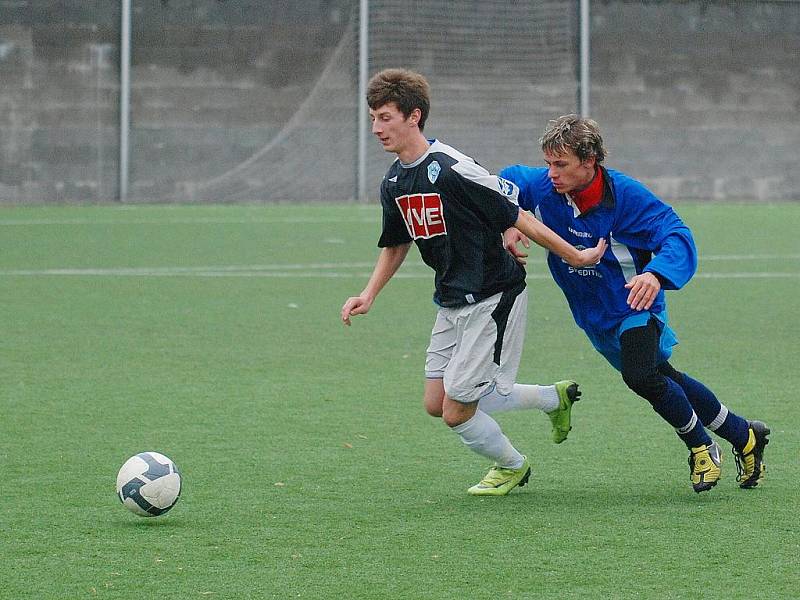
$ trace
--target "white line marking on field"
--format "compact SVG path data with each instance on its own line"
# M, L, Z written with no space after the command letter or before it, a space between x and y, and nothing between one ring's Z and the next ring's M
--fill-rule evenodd
M45 226L78 225L159 225L210 224L214 225L243 224L285 224L334 223L376 223L380 221L378 214L374 217L349 216L337 217L294 217L272 218L220 218L214 217L204 218L200 217L186 218L161 218L124 220L116 219L89 219L85 218L63 219L14 219L0 220L0 226Z
M700 263L707 261L732 261L755 260L795 260L800 259L800 254L746 254L742 255L701 255L699 259Z
M339 269L370 269L372 263L315 263L302 265L259 265L204 267L74 268L35 269L12 269L0 270L0 276L7 277L19 276L26 277L68 276L77 277L248 277L309 279L328 278L350 278L367 279L371 274L370 270L358 271L343 271ZM800 272L700 272L695 277L701 279L779 279L800 278ZM427 269L420 272L414 272L417 265L408 265L396 274L395 278L414 279L432 279L432 272ZM549 280L551 275L542 273L529 273L526 277L530 280Z
M800 273L796 272L733 272L729 273L719 272L702 272L695 275L695 278L708 279L760 279L783 278L796 278L800 277Z

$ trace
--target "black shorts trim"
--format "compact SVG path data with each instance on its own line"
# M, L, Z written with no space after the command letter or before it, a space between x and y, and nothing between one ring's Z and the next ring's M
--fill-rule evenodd
M499 366L502 349L504 334L510 313L517 298L527 286L524 280L517 285L503 292L500 301L491 314L492 317L496 324L497 332L497 338L495 342L493 362Z

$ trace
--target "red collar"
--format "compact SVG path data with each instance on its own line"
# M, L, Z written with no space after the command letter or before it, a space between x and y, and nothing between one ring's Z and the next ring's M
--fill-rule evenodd
M581 191L570 194L571 198L582 214L601 203L603 196L603 179L602 169L597 168L595 176L589 185Z

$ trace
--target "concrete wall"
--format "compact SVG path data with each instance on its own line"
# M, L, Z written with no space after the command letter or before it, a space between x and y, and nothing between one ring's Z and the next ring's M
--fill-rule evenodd
M116 195L118 132L118 34L119 9L116 2L45 2L0 0L0 179L0 202L32 202L76 200L108 200Z
M247 160L285 127L312 90L350 22L351 0L269 0L132 0L130 176L129 193L132 201L184 201L217 199L196 191L197 183L228 171ZM118 196L119 158L119 49L121 2L117 0L0 0L0 202L111 202ZM346 136L353 147L349 159L354 162L356 50L346 60L354 74L344 82L351 105L347 111ZM337 199L350 197L355 186L351 165L345 182L336 188ZM259 200L247 194L233 194L228 183L221 200Z
M299 2L251 0L156 1L146 10L136 2L133 62L131 198L142 201L246 201L321 198L328 191L337 199L351 199L355 185L354 171L356 123L355 100L356 46L343 39L352 27L351 10L358 2L317 0ZM321 125L310 121L315 114L301 120L298 113L318 85L340 44L348 45L340 62L347 72L326 77L337 90L328 88L325 98L329 103L331 121ZM332 161L322 163L322 170L331 174L328 180L304 171L321 145L349 164L345 172Z
M355 194L357 117L364 108L356 95L358 40L357 0L133 0L130 196L132 202L201 202L351 199ZM611 154L606 164L637 175L666 199L689 198L782 200L799 198L800 176L791 161L800 142L800 2L718 2L706 0L632 2L592 1L592 115L601 123ZM417 1L410 16L397 1L372 0L370 70L403 64L429 74L434 88L434 107L426 133L439 136L495 169L512 162L538 162L536 140L548 118L576 110L577 3L571 0L518 3L464 1L459 11L441 11L441 3ZM118 194L120 4L117 0L0 0L0 203L112 202ZM369 139L370 190L377 184L388 158Z
M606 164L627 171L648 183L655 192L667 198L800 200L800 177L794 150L800 146L800 2L679 2L675 3L611 1L592 3L592 115L601 124L610 154Z

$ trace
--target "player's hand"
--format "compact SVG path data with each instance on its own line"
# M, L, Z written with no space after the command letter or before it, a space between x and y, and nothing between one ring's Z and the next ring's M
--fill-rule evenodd
M648 310L652 305L661 288L660 280L651 272L646 272L635 276L625 285L625 288L630 290L627 300L627 304L635 310Z
M584 267L593 266L599 263L607 247L607 243L605 238L600 238L596 246L592 248L587 248L579 251L579 258L574 263L570 262L571 266L576 267Z
M522 243L525 248L530 248L530 239L520 231L514 227L512 227L503 232L504 245L507 250L520 264L525 265L528 254L524 252L518 247L518 243Z
M354 315L365 314L368 312L372 304L372 300L363 296L349 297L341 309L341 319L345 325L350 326L351 322L350 317Z

